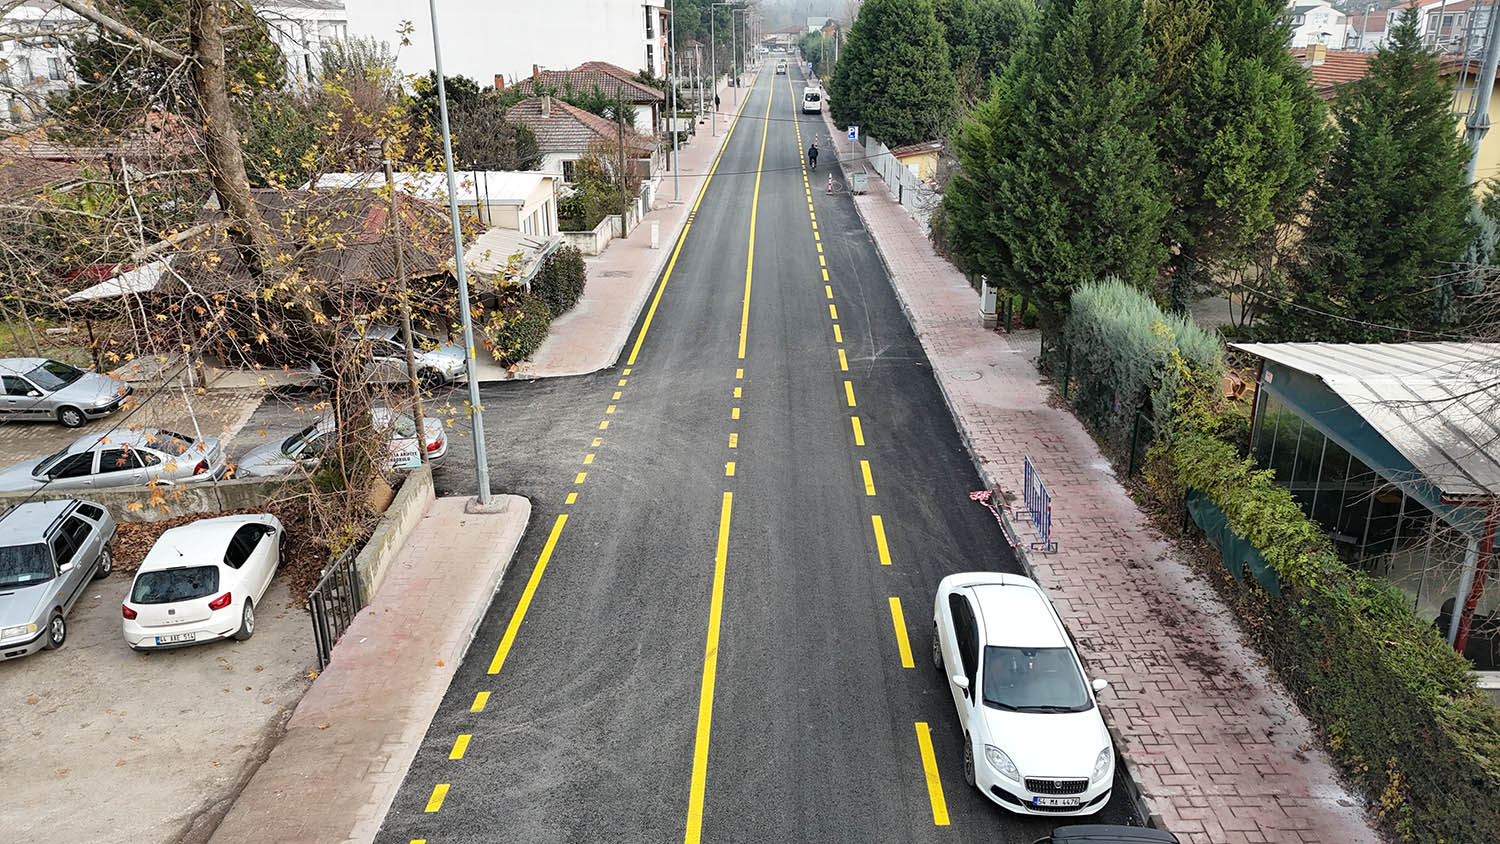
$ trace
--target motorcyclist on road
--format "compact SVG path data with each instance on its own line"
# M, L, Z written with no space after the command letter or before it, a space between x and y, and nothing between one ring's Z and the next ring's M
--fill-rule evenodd
M810 169L815 170L817 162L819 151L815 141L814 141L807 152Z

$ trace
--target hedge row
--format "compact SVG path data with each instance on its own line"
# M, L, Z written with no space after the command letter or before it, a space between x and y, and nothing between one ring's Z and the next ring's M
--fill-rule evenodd
M536 294L517 291L509 294L498 309L491 310L482 324L483 345L499 363L505 366L516 365L531 357L547 336L552 316L548 303Z
M532 292L541 297L549 306L553 318L573 308L585 289L587 269L581 251L571 246L565 246L555 251L545 259L532 283Z
M1184 410L1172 438L1155 449L1152 482L1174 497L1191 488L1207 495L1225 514L1232 529L1253 543L1280 576L1285 589L1275 598L1248 584L1241 609L1255 615L1246 626L1303 709L1320 727L1335 758L1363 788L1373 808L1403 840L1425 844L1474 844L1500 841L1500 710L1474 686L1467 661L1449 647L1434 626L1417 618L1404 596L1388 583L1349 568L1337 556L1322 529L1303 514L1286 490L1273 485L1271 471L1259 470L1214 432L1219 420L1199 411Z

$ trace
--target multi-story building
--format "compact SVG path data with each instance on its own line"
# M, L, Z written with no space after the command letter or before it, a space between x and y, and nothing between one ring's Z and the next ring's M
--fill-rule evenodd
M1292 30L1288 46L1296 48L1320 44L1337 48L1346 45L1349 17L1329 3L1322 0L1311 0L1311 2L1296 2L1288 5L1287 12L1292 26Z
M330 43L348 38L348 16L344 0L254 0L257 13L268 26L271 37L286 57L288 84L299 87L315 83L321 74L321 58L324 47Z
M0 107L0 123L11 129L22 127L32 122L43 112L49 95L66 89L73 76L64 39L84 29L86 25L82 18L49 0L25 0L0 18L0 31L9 36L24 35L32 37L0 39Z
M550 0L544 3L508 2L498 5L480 0L449 0L439 6L440 37L445 74L467 76L487 85L498 78L508 84L532 75L533 64L542 69L563 70L592 61L608 62L634 72L648 71L661 77L668 52L670 17L665 0ZM407 45L399 49L398 62L403 73L425 74L434 68L432 33L424 7L415 16L409 0L360 0L349 7L349 34L370 37L396 44L402 39L398 31L406 20L415 24Z

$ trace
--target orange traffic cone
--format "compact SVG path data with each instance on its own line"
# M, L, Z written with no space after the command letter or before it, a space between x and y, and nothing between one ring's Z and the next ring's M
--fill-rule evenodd
M832 191L833 183L833 178L831 172L828 178L827 189L827 193L831 195Z

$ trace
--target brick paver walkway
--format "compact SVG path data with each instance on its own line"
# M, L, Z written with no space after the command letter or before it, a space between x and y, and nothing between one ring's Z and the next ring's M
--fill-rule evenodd
M367 842L373 840L525 529L530 513L529 501L519 496L496 496L507 504L507 512L481 515L464 513L466 498L438 498L408 538L370 605L360 612L333 651L333 660L296 707L285 735L242 792L209 841L213 844L318 843Z
M1066 410L1049 406L1049 393L1033 364L1038 341L982 329L976 294L961 275L934 252L923 230L892 197L878 175L870 174L869 193L854 201L890 272L895 289L928 355L952 411L987 486L1019 493L1023 482L1023 457L1030 455L1054 496L1054 534L1060 545L1058 553L1030 555L1037 578L1048 588L1095 674L1111 681L1102 701L1126 763L1158 823L1192 844L1239 844L1243 842L1317 842L1321 844L1363 844L1377 841L1358 802L1342 786L1307 722L1243 638L1230 612L1152 530L1080 423ZM858 150L829 125L839 154L855 158Z

